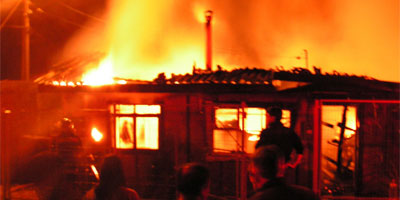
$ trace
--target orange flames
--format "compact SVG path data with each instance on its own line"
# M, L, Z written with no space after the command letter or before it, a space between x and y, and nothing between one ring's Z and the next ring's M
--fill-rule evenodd
M168 76L173 73L178 74L190 73L194 67L205 69L205 24L196 19L197 15L201 15L205 19L204 10L200 10L198 6L189 11L184 11L190 13L190 17L186 18L178 18L175 13L169 16L170 12L167 8L172 7L173 1L165 1L153 3L145 1L123 0L114 2L111 6L104 32L100 34L101 30L95 33L82 33L81 39L75 39L68 49L74 49L65 52L66 57L69 53L77 54L76 49L83 52L90 52L97 51L106 52L106 58L102 60L97 68L87 72L83 75L81 83L77 84L96 86L110 84L123 84L114 80L115 76L122 79L151 80L156 78L158 74L163 72ZM54 85L69 86L68 83L55 82ZM181 25L178 20L184 20ZM99 38L101 34L104 38Z
M387 4L363 3L363 9L359 8L360 0L353 2L342 1L336 2L304 1L255 1L251 3L243 0L233 2L227 1L185 1L181 2L169 0L159 1L121 0L112 2L105 25L93 32L85 32L80 39L75 39L70 52L76 53L77 49L85 52L102 51L109 55L99 67L103 72L88 72L81 82L89 85L114 84L110 75L121 78L151 80L163 71L168 77L170 73L182 74L190 72L194 64L198 68L205 68L205 40L204 11L213 9L213 63L221 65L226 69L242 67L274 68L280 65L287 69L294 67L305 67L304 48L309 52L309 67L316 66L322 68L323 72L337 71L351 74L371 76L380 79L399 80L398 57L398 23L397 13L398 1L392 0ZM376 70L385 65L385 70ZM58 85L71 85L66 82ZM112 68L102 69L105 65ZM386 27L392 27L389 31Z
M166 8L170 7L173 2L169 1L157 2L157 7L154 2L132 1L125 0L116 2L112 5L106 42L107 40L112 48L109 53L113 55L113 60L112 65L114 76L133 79L150 80L156 78L158 73L165 72L167 76L172 73L187 73L191 71L194 64L201 67L204 67L204 39L198 36L203 36L204 31L190 33L190 30L181 30L169 22L175 19L169 18ZM193 21L199 28L203 28L202 24L196 23L193 15Z
M103 136L103 135L98 129L94 127L93 129L92 127L91 135L93 139L97 142L100 142L102 140Z
M97 69L92 70L85 74L82 79L83 85L94 85L92 86L101 85L105 85L112 84L114 83L113 76L113 64L111 55L109 55L103 60L102 60Z

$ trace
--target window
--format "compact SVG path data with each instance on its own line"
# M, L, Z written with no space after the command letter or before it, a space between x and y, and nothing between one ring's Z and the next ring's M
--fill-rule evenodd
M217 108L215 111L215 127L213 135L214 147L214 151L219 152L224 152L238 151L242 150L243 142L241 137L243 134L239 127L240 120L242 113L239 117L239 108Z
M240 152L253 153L255 145L259 139L260 132L267 127L267 120L266 109L255 107L235 107L217 107L215 110L215 127L213 133L213 152ZM290 127L290 110L282 110L282 117L281 121L286 127Z
M215 113L215 127L213 133L213 138L214 152L245 152L250 153L254 151L254 147L256 142L258 141L260 132L266 127L266 110L262 108L242 108L239 107L235 108L216 108Z
M355 136L357 128L356 124L357 120L356 115L357 110L355 106L329 105L324 105L322 108L322 118L321 151L322 157L321 161L322 175L321 177L322 189L320 193L330 195L334 193L347 193L347 195L352 195L355 191L354 185L355 167L355 149L356 143ZM335 192L336 186L335 184L340 185L340 189ZM345 119L345 126L340 125ZM342 117L345 113L345 118Z
M370 199L398 199L399 189L398 185L399 181L400 157L399 133L400 127L400 100L395 100L391 101L387 100L365 100L361 101L355 100L322 100L322 103L316 108L320 107L320 126L314 131L322 137L314 137L314 144L320 145L321 152L315 151L313 155L319 158L314 160L314 164L320 165L319 170L313 170L313 177L317 177L314 181L315 189L319 189L322 199L334 197L338 199L364 197L370 197Z
M109 107L115 124L115 144L114 144L117 149L159 149L159 119L161 112L161 105L142 105L120 104L116 104Z
M285 127L290 128L291 126L291 119L290 121L291 117L290 119L291 114L290 110L286 110L282 109L282 115L281 122Z

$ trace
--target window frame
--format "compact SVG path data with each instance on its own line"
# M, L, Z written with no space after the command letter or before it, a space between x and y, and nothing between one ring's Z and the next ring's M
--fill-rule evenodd
M248 112L246 112L246 108L255 108L264 110L264 115L263 117L265 122L265 128L261 128L259 136L264 129L268 127L268 121L267 108L274 104L252 105L248 105L244 102L235 104L227 103L215 104L213 108L213 122L211 134L212 134L211 139L212 143L211 152L213 154L223 154L225 153L224 149L215 148L215 143L214 138L215 130L225 130L229 131L229 130L233 131L242 132L240 148L235 151L230 151L226 148L226 153L240 153L251 154L252 152L248 150L247 145L251 143L245 141L247 140L249 135L256 135L246 131L246 126L245 119L247 118ZM238 128L221 128L217 127L217 112L216 114L217 109L237 109L238 111L237 115L238 123L237 122ZM287 107L282 107L282 111L288 113L286 120L288 120L287 123L283 123L284 119L282 117L281 121L284 125L286 127L290 128L292 124L292 118L293 110ZM257 140L253 142L257 142Z
M213 119L212 140L212 152L215 153L223 153L223 150L225 149L219 149L215 148L214 136L215 132L214 131L216 130L227 131L231 131L238 132L236 133L242 132L242 135L244 135L244 130L241 130L240 122L241 123L243 123L243 117L241 121L240 116L240 115L243 110L241 111L239 110L243 109L240 105L232 104L222 104L224 105L219 105L214 107L213 111L214 121ZM238 111L236 116L237 118L237 128L221 128L217 126L217 109L237 109L237 111ZM244 147L243 143L244 143L243 137L241 137L241 145L239 142L240 148L239 147L238 151L232 151L235 152L244 152Z
M242 104L220 104L214 105L213 112L213 119L212 132L211 130L212 135L211 138L212 142L212 146L211 150L212 154L237 153L244 153L249 154L247 151L246 146L247 142L246 141L247 135L254 135L250 133L247 133L245 125L245 119L247 115L246 108L253 108L264 109L265 111L265 125L267 121L266 111L266 107L256 106L243 106L243 102ZM237 133L241 133L241 136L236 139L240 139L240 143L236 145L239 147L235 150L221 149L215 147L214 135L216 130L227 131L234 131ZM217 110L220 109L236 109L237 111L237 128L221 128L217 126Z
M162 106L161 104L145 104L141 103L137 104L133 103L113 103L109 105L109 111L111 119L112 125L113 123L112 129L113 139L112 146L115 150L120 151L156 151L160 150L160 146L161 126L161 120L163 111ZM152 118L157 118L158 120L157 132L158 136L157 143L157 147L156 149L146 148L137 148L137 118L140 118L138 117L147 118L145 117ZM133 131L133 147L131 148L117 148L117 135L116 131L117 127L116 124L117 117L129 117L133 119L132 129ZM139 105L154 106L159 106L161 111L157 114L140 114L136 113L136 108L134 107ZM116 113L116 106L118 105L129 105L134 106L133 113Z

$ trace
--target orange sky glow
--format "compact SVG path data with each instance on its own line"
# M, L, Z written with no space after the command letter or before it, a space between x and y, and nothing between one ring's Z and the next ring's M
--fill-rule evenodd
M212 22L213 60L213 69L220 64L224 70L244 67L269 69L280 65L285 69L296 67L305 67L304 50L308 51L310 69L314 66L321 68L323 73L336 71L343 73L366 76L386 81L400 82L399 31L399 0L373 0L369 1L359 0L284 0L280 1L270 0L220 0L216 1L206 0L194 0L180 1L166 0L162 1L154 0L145 1L137 0L121 0L110 2L108 11L105 17L106 25L83 30L74 37L65 48L62 57L93 51L102 51L112 56L113 76L123 78L143 79L152 80L161 72L165 72L168 78L169 74L191 73L194 64L199 68L205 68L205 37L204 12L211 9L214 13Z

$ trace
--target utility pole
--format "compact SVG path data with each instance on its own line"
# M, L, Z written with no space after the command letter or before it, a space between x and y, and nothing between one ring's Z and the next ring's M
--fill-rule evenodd
M23 0L23 26L22 35L21 60L21 80L29 81L30 77L30 25L29 14L30 10L29 9L30 0Z

